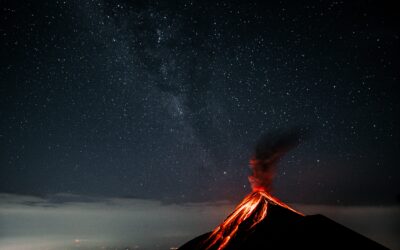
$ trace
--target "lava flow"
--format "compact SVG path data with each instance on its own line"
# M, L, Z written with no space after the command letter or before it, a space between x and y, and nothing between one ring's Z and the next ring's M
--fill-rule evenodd
M301 130L291 130L283 133L276 133L267 135L261 138L250 161L251 174L248 178L252 188L252 192L248 194L229 216L216 228L211 232L201 235L186 243L179 249L184 250L249 250L272 249L341 249L345 248L366 249L388 249L383 246L325 217L321 215L306 216L295 210L271 195L272 182L275 175L278 161L291 149L298 145L305 133L300 134Z
M269 204L280 206L301 215L303 215L296 211L270 194L271 185L274 176L277 163L282 156L288 151L294 147L299 143L300 135L300 130L291 130L284 133L274 134L267 135L261 138L256 147L255 153L250 161L250 166L253 174L249 178L253 192L245 197L243 201L238 205L232 214L228 216L226 220L212 232L210 236L203 242L204 249L214 249L221 250L225 248L236 234L240 228L240 232L251 232L252 229L267 216Z
M228 216L226 220L221 225L215 229L204 243L205 249L216 248L214 249L220 250L224 249L231 239L237 232L240 225L241 230L250 231L261 221L265 218L268 212L268 204L279 205L296 213L302 215L302 214L291 208L287 205L265 191L260 190L253 192L245 197L243 201L238 205L232 214Z

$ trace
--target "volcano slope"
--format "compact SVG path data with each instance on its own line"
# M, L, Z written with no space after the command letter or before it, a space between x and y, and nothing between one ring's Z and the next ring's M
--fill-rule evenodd
M337 223L322 215L315 215L305 216L263 191L257 191L250 194L244 199L227 219L213 231L199 236L180 247L179 250L242 250L299 249L387 249L383 246Z

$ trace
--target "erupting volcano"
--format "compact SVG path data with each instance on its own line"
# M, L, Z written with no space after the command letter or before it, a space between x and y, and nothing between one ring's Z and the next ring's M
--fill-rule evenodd
M200 236L183 245L179 250L230 250L273 249L303 248L312 249L333 249L355 247L362 249L387 249L371 240L321 215L306 216L290 207L271 195L271 186L277 163L286 152L298 145L301 138L301 130L291 130L286 132L266 135L258 142L253 156L250 161L252 173L249 179L253 191L249 194L243 200L225 220L225 221L211 232Z
M215 249L221 250L225 248L233 237L234 237L239 229L249 232L259 223L266 218L269 209L268 208L269 204L277 205L287 209L300 215L301 214L264 191L256 191L245 197L245 198L234 211L220 226L215 229L204 243L206 247L205 249Z

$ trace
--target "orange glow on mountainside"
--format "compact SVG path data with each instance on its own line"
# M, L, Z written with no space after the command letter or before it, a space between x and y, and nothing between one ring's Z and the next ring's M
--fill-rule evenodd
M301 215L303 215L263 190L257 190L246 196L240 204L236 208L232 214L228 216L224 222L212 232L208 239L203 242L207 250L211 248L221 250L227 246L233 236L237 233L239 226L246 231L250 231L261 221L265 218L268 212L268 205L269 203L283 207Z

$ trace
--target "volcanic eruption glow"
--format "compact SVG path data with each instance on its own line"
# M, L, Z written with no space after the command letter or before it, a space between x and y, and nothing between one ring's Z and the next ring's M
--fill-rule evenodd
M300 142L300 130L291 130L284 133L272 134L262 137L255 149L255 153L250 160L251 174L248 178L252 188L252 192L246 196L230 215L217 227L213 231L195 238L182 246L181 250L236 250L259 249L289 249L293 248L308 249L341 249L345 246L353 246L357 249L388 249L379 244L321 215L305 216L274 197L271 193L272 182L278 162L286 153Z
M240 204L235 209L233 213L229 215L221 225L217 227L203 243L206 250L212 249L223 250L237 233L239 229L245 232L249 232L267 216L269 204L280 206L298 214L303 215L271 195L270 191L273 177L275 173L276 165L280 158L289 150L296 146L299 142L300 134L298 130L292 130L287 133L264 136L257 144L255 155L250 161L250 166L253 174L249 178L253 192L246 196Z
M259 190L260 191L255 191L246 196L240 204L236 208L232 214L228 216L226 220L218 227L215 229L204 243L207 246L206 249L209 249L213 247L217 247L216 249L220 250L224 249L231 239L237 232L240 226L244 230L248 231L252 229L261 221L266 217L268 210L268 204L271 203L274 205L278 205L290 210L298 214L302 215L301 213L291 208L287 205L271 195L265 191Z

